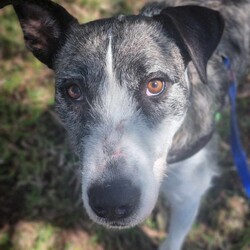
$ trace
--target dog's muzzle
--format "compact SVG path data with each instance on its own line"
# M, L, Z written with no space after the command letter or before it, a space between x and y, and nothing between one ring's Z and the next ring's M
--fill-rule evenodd
M131 181L127 179L118 178L111 181L107 181L103 183L98 183L92 184L88 190L89 205L93 211L98 217L103 219L112 225L112 223L115 227L116 222L121 221L133 215L138 208L140 201L141 193L139 187L135 186Z

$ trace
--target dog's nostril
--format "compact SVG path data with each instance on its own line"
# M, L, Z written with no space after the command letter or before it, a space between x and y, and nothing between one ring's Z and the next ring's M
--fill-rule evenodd
M92 207L94 211L98 216L102 218L106 218L108 213L108 212L105 208L98 206L96 207L94 206Z
M123 206L116 208L114 212L115 212L116 217L121 218L126 217L126 216L129 212L130 208L129 210L129 206Z

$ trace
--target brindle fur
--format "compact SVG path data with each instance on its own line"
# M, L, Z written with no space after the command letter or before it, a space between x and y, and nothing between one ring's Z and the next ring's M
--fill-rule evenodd
M233 71L235 72L238 83L244 82L245 77L250 65L250 0L206 0L167 0L150 4L144 7L142 11L143 15L151 16L159 13L168 6L197 5L207 7L219 11L225 19L225 27L223 36L219 45L213 56L210 60L208 66L208 85L201 84L201 81L192 63L189 66L189 76L193 86L188 113L185 121L175 136L168 158L168 162L171 163L188 158L201 148L209 141L214 130L214 118L216 113L221 110L225 103L227 96L227 92L229 81L228 72L222 62L222 57L228 57L231 62Z

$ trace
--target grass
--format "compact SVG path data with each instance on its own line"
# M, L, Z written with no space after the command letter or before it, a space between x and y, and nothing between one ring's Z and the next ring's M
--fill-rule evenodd
M0 11L0 140L0 250L102 250L134 250L138 249L149 250L155 249L164 236L162 216L163 212L159 204L151 217L141 226L133 229L120 232L108 231L103 228L93 224L87 217L82 207L78 182L79 171L77 161L73 155L65 137L65 132L58 123L53 110L54 96L53 73L39 62L26 50L23 42L22 33L12 10L8 7ZM207 249L216 250L221 249L235 249L250 250L250 221L249 204L242 191L240 183L233 167L228 144L228 111L222 117L218 125L222 137L221 144L221 163L224 175L215 181L215 185L204 202L202 210L185 246L185 250ZM57 0L61 3L82 21L87 21L120 13L136 12L145 1L119 0L64 0ZM242 140L249 156L250 126L249 97L239 98L238 112L242 134Z

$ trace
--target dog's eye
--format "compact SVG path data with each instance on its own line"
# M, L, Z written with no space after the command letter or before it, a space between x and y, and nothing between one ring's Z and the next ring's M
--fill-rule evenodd
M81 98L82 94L82 92L80 88L77 84L75 84L71 85L69 88L68 86L67 92L70 98L71 97L72 99L79 100Z
M157 96L159 95L165 90L166 86L166 82L164 80L158 79L154 79L150 81L147 84L147 88L146 92L147 96Z

